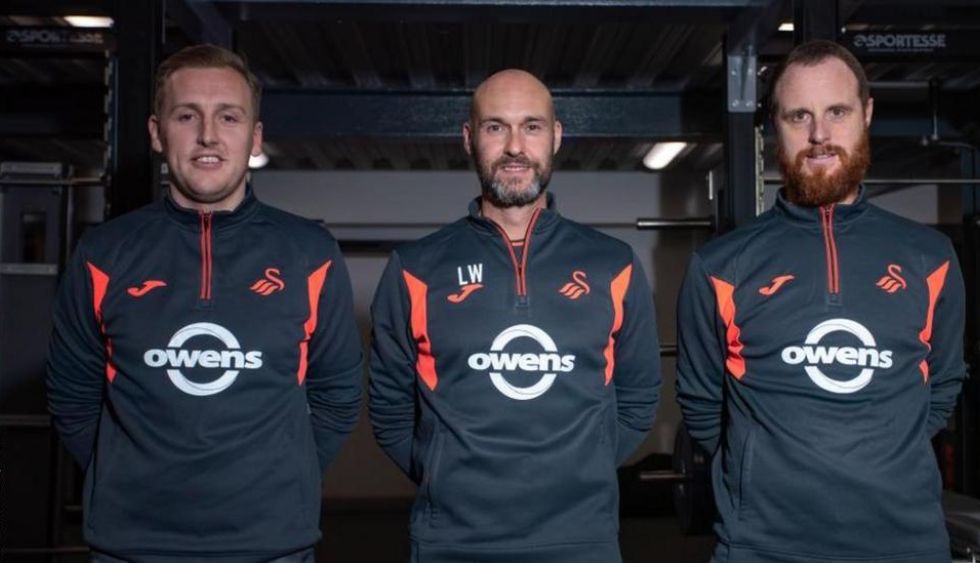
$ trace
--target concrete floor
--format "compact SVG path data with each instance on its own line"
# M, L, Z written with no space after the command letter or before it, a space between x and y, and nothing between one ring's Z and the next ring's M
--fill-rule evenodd
M336 515L325 514L324 529L324 538L317 550L317 563L399 563L407 561L409 548L408 531L408 516L405 512L383 512ZM624 563L705 563L709 561L714 542L712 536L683 536L673 515L653 517L626 517L621 520L620 540Z
M404 511L374 511L324 513L324 538L316 549L317 563L405 563L408 558L409 545L408 534L408 514ZM709 561L714 542L712 536L684 536L673 516L626 517L621 520L621 544L624 563L705 563ZM80 553L59 555L50 559L39 554L3 554L2 563L40 563L50 561L57 563L87 563L88 556ZM68 532L78 545L77 528Z

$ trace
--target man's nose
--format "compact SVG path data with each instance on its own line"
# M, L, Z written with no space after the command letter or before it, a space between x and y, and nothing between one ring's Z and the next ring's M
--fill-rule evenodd
M812 121L809 133L809 140L811 144L824 144L830 140L830 127L824 118L816 118Z
M504 149L506 154L513 156L523 154L524 150L524 139L522 133L518 130L516 131L512 130L509 134Z
M198 143L204 146L209 146L214 144L217 142L216 131L216 127L212 120L208 119L202 119L199 130Z

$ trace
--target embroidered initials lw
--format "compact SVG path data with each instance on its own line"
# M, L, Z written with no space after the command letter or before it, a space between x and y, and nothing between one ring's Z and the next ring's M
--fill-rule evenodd
M447 295L447 300L452 303L457 304L465 300L471 294L475 291L483 287L482 280L483 266L482 262L477 264L471 264L466 266L466 277L464 277L464 270L462 266L457 267L457 278L460 288L459 293Z

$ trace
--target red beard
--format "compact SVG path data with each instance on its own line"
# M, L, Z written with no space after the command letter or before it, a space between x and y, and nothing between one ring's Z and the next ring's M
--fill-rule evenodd
M800 151L792 159L785 154L780 146L777 152L778 163L785 182L785 193L788 200L800 206L818 207L842 201L857 190L866 173L870 160L870 141L866 128L851 155L844 148L838 145L829 144ZM807 157L830 153L836 155L841 164L839 170L833 173L822 171L815 174L804 173L804 162Z

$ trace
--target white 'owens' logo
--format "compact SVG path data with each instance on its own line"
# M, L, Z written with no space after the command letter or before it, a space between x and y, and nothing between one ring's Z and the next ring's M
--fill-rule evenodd
M492 370L489 375L494 386L507 397L518 400L529 400L539 397L551 387L557 377L557 372L571 372L574 368L575 355L560 355L552 338L542 330L532 325L520 324L507 328L496 337L490 347L490 353L476 353L471 355L468 360L469 367L478 371ZM504 349L512 340L522 337L529 338L537 342L544 349L544 353L504 353ZM510 384L501 372L518 370L530 373L543 372L539 380L530 386L520 387Z
M206 396L219 393L232 385L238 376L241 369L256 369L262 366L262 351L242 351L239 342L232 333L223 327L212 323L202 322L188 325L178 330L171 338L166 349L150 349L144 355L144 360L147 365L154 368L169 366L167 373L173 384L183 392L196 396ZM197 383L184 376L178 368L196 368L225 369L219 377L206 383ZM225 345L225 350L195 349L182 348L186 341L197 336L208 336L216 339Z
M874 368L888 369L893 365L891 350L878 350L873 336L863 325L848 319L830 319L819 324L808 333L803 346L790 346L783 349L781 356L783 361L792 365L807 364L804 368L811 380L819 387L832 393L845 394L857 392L869 384L874 374ZM829 366L836 364L862 367L861 371L851 379L842 381L828 377L820 369L820 365ZM850 333L860 341L863 347L837 346L824 346L819 343L826 335L838 331Z

